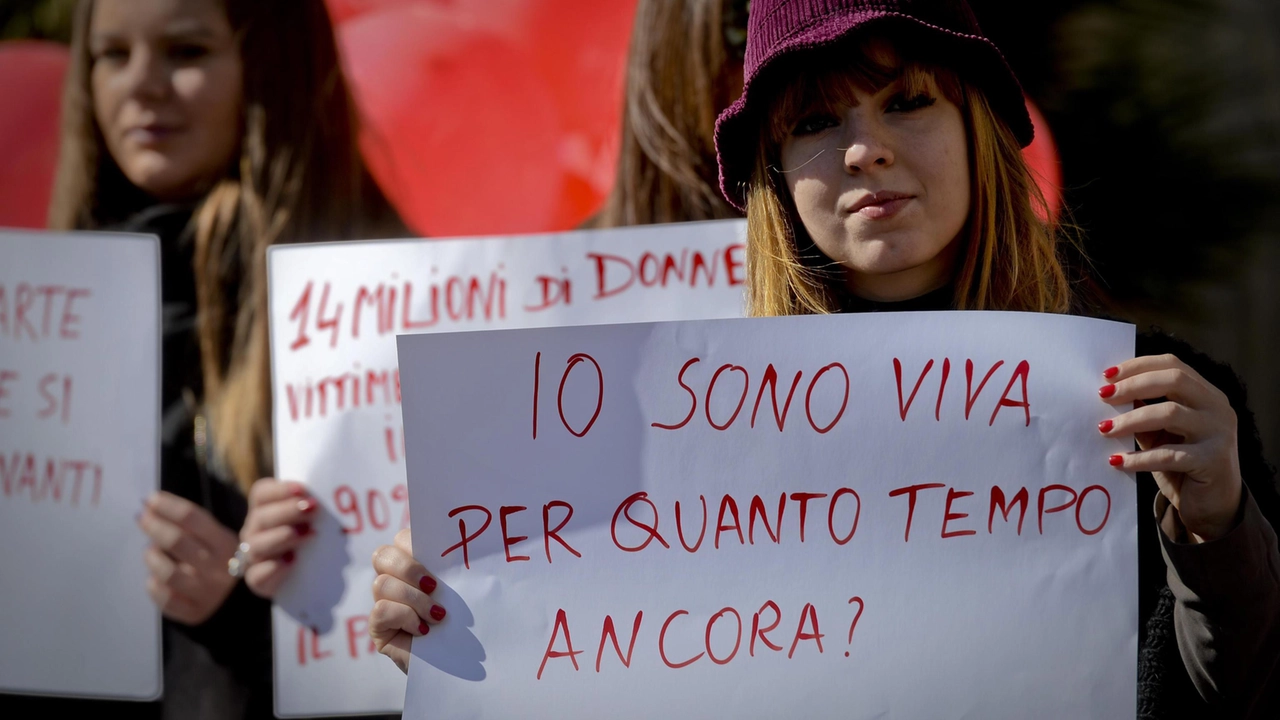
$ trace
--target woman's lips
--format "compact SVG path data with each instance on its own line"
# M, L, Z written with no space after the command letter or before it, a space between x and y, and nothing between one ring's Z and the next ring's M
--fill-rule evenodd
M849 212L872 220L887 219L897 214L914 196L904 193L889 191L883 191L863 196L850 207Z
M176 135L180 130L177 126L154 125L133 127L125 132L125 139L134 142L143 147L151 147L160 144Z
M904 197L886 201L882 203L866 205L855 212L859 215L868 219L877 220L890 218L897 214L907 204L914 198L908 197Z

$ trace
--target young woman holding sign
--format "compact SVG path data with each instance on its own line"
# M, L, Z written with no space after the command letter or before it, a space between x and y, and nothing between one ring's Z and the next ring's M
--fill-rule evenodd
M1020 152L1033 136L1019 85L995 46L985 38L963 1L907 2L756 0L750 25L745 94L718 119L717 135L722 191L748 215L748 301L753 314L763 316L857 311L974 309L1068 312L1081 309L1063 265L1060 230L1041 220L1045 206ZM1139 358L1100 371L1099 401L1115 407L1115 416L1097 428L1107 437L1136 437L1140 451L1096 459L1140 476L1140 513L1142 643L1139 661L1139 707L1141 716L1274 716L1280 709L1280 552L1273 526L1280 518L1273 481L1235 375L1167 338L1142 338Z
M1019 84L963 0L756 0L751 6L743 96L719 117L716 134L722 192L748 219L748 302L754 316L893 310L989 309L1063 313L1081 309L1063 260L1059 228L1042 220L1044 204L1020 151L1031 141L1032 129ZM1108 437L1135 438L1141 450L1095 459L1139 476L1140 518L1142 640L1139 661L1139 710L1142 717L1276 717L1280 710L1280 549L1273 526L1280 518L1280 504L1239 384L1231 372L1167 338L1143 338L1139 357L1113 368L1099 368L1099 400L1116 410L1097 430ZM374 557L378 602L369 625L382 650L404 667L409 636L427 632L434 581L411 556L406 536Z
M253 595L239 577L251 563L250 584L268 597L281 579L316 507L300 485L257 480L272 465L265 248L275 243L404 235L405 228L363 165L356 143L357 121L339 63L332 27L323 2L287 0L81 0L75 14L72 58L63 109L63 141L50 225L60 229L110 229L151 232L161 236L164 305L162 491L148 500L137 521L153 542L144 559L152 573L148 591L165 616L165 692L162 714L183 717L272 717L269 604ZM241 552L231 574L227 566L240 545Z

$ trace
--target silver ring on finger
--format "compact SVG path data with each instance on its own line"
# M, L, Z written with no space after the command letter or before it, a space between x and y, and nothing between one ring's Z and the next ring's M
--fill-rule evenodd
M234 578L239 579L243 578L250 563L248 555L250 550L248 542L241 542L237 548L234 554L227 562L227 569L229 574Z

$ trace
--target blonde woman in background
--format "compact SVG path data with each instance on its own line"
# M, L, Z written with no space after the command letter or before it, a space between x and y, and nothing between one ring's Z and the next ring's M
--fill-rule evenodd
M269 602L250 591L269 598L285 575L317 505L300 484L258 479L272 468L265 250L271 244L405 235L404 226L366 169L357 148L357 117L341 69L329 16L321 0L82 0L75 12L71 63L63 106L63 138L49 225L62 230L118 230L156 233L161 239L164 332L163 345L161 491L148 500L137 521L152 543L144 559L150 571L149 593L164 615L165 695L159 706L129 706L129 712L181 718L269 718L273 716Z

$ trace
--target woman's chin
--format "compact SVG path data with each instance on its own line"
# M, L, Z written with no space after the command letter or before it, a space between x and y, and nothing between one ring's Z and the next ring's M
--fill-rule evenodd
M126 177L137 187L149 196L161 201L179 201L192 198L197 194L196 189L199 185L198 178L174 168L170 163L148 162L130 167L125 173Z
M946 264L940 254L921 254L894 252L892 247L873 247L863 248L874 252L863 252L842 263L847 270L851 285L873 295L858 294L867 298L882 301L904 300L920 296L938 288L948 276Z
M950 242L940 242L924 233L904 228L903 231L860 236L852 235L843 239L835 254L827 253L830 257L837 258L847 268L855 272L876 275L891 275L944 262Z

